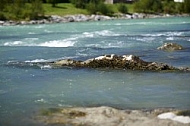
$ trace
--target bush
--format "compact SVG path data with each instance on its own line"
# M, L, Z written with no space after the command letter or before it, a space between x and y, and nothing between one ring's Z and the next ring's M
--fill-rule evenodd
M6 18L4 14L5 13L0 12L0 20L6 20Z
M186 13L190 13L190 0L184 0L184 12Z
M113 13L112 8L108 7L107 5L103 3L99 3L97 9L98 7L98 12L102 13L100 14L111 16Z
M99 13L105 15L109 15L109 16L113 14L112 8L111 7L107 7L109 6L101 2L97 4L92 2L90 2L90 3L86 5L86 9L88 10L90 14L98 14Z
M170 2L164 2L163 7L164 5L163 9L164 13L171 14L175 13L176 9L175 11L175 7L176 3L172 1L168 1Z
M128 9L126 5L124 4L119 4L118 8L119 12L124 13L128 13Z
M95 4L91 3L90 3L86 5L86 9L88 10L90 14L96 14L98 10Z
M44 10L42 4L43 3L39 0L36 0L32 2L31 6L30 19L35 19L35 20L40 18L41 17L45 16L44 15Z
M86 8L86 4L90 2L87 0L71 0L71 3L75 5L76 8L82 8L82 9Z

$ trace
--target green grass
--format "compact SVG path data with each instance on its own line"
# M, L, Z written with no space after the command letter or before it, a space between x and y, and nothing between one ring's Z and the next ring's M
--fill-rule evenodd
M52 5L50 4L43 4L44 9L45 11L45 15L58 15L62 16L67 15L82 14L88 15L89 13L86 9L82 9L76 8L73 4L69 3L60 3L59 5L58 3L56 7L52 7ZM110 9L111 8L114 13L118 13L119 12L118 9L119 4L108 4L107 7L108 5ZM126 4L129 13L133 13L134 12L133 10L133 6L135 5L131 4Z
M43 4L44 9L45 11L45 15L58 15L62 16L66 15L81 14L88 14L87 10L83 9L75 8L75 6L69 3L60 3L59 5L58 3L56 7L52 7L51 4Z
M86 10L88 9L82 9L76 8L73 4L69 3L60 3L55 6L57 7L52 7L52 5L50 4L42 4L43 6L44 12L45 10L45 15L49 16L50 15L56 15L63 16L68 15L83 14L88 15L91 13ZM12 6L7 6L7 10L10 10L8 11L0 12L0 19L6 20L30 20L30 12L29 8L31 8L31 4L27 3L23 9L22 7L22 12L19 13L19 15L12 12ZM114 13L119 13L118 9L119 5L120 4L107 4L108 8ZM126 4L129 13L133 13L133 4ZM18 10L17 8L16 10Z

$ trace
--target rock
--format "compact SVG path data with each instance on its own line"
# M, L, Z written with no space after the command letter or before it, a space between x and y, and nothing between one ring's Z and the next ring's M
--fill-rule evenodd
M158 115L158 118L161 119L168 119L182 123L186 124L190 123L190 117L188 116L179 116L172 112L168 112L166 113L165 113Z
M20 24L22 25L26 25L28 23L25 21L21 21Z
M116 13L114 17L114 14L113 17L102 15L85 15L81 14L73 15L59 16L57 15L45 16L44 19L38 20L32 20L24 22L10 21L0 21L0 25L2 26L19 25L24 25L41 24L58 23L75 22L93 21L107 20L120 19L130 19L147 18L152 18L167 17L165 16L167 15L160 14L150 14L138 13L128 14ZM180 15L176 15L180 17L184 16L189 17L189 15L187 14L184 14ZM167 16L171 16L172 15L168 15Z
M168 65L163 63L151 62L147 62L141 59L137 56L133 55L124 55L120 56L113 54L109 55L106 55L100 56L90 59L88 59L84 61L78 61L70 59L65 59L52 62L51 62L48 64L54 67L63 67L67 66L72 67L80 67L97 68L101 68L118 69L123 69L140 70L150 70L154 71L167 70L179 70L179 69Z
M76 15L75 18L75 22L80 22L89 21L89 17L82 14L78 14L80 15Z
M80 126L78 125L87 126L140 126L149 126L147 125L154 126L169 126L167 125L174 126L188 126L189 122L187 124L179 122L175 120L168 120L160 119L160 116L157 117L157 115L156 110L152 111L134 110L120 110L110 107L102 106L100 107L94 107L86 108L82 107L68 108L52 108L45 110L44 109L42 113L41 111L41 115L37 116L36 119L47 124L48 125L54 125L58 124L61 125L65 125ZM160 114L167 110L159 110ZM174 112L169 110L168 110L170 112Z
M162 46L157 48L158 50L171 51L177 50L181 50L184 48L182 46L175 43L164 43L164 45L162 45Z
M33 20L29 21L29 24L37 24L37 21Z
M0 19L0 25L2 25L6 22L5 21L1 21Z
M176 71L189 72L190 70L190 68L186 67L179 67L179 68L168 65L168 64L156 62L148 62L141 59L137 56L133 55L123 55L119 56L119 55L112 54L110 55L104 55L89 59L83 61L70 59L65 59L52 61L48 61L44 62L45 61L33 62L8 62L7 65L11 65L20 67L21 66L25 66L45 68L91 68L112 69L131 70L153 71L164 71L169 72Z
M100 15L95 15L94 19L95 21L106 20L111 20L112 18L108 16Z

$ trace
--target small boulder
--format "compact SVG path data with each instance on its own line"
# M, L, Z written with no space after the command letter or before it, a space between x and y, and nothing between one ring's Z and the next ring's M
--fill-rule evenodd
M157 48L159 50L170 51L181 50L184 48L182 46L175 43L164 43L162 46Z

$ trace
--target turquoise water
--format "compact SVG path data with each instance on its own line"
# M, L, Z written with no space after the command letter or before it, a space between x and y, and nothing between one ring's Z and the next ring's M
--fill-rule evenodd
M180 109L190 109L190 72L162 72L119 70L97 69L89 69L67 68L59 69L45 68L42 66L37 67L30 65L18 65L22 63L44 62L61 59L66 59L70 58L78 60L83 60L105 54L118 54L116 55L130 54L137 55L142 59L148 61L164 62L177 67L190 67L190 17L182 18L145 19L129 20L119 20L92 22L84 22L56 24L34 25L12 26L0 27L0 126L43 125L35 122L33 118L42 108L80 106L84 107L93 106L110 106L123 109L150 109L162 107L172 107ZM182 45L185 49L180 51L172 52L166 52L155 49L165 42L174 42Z

